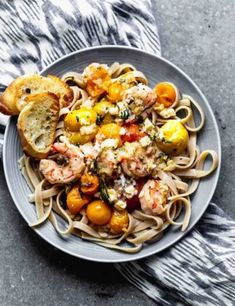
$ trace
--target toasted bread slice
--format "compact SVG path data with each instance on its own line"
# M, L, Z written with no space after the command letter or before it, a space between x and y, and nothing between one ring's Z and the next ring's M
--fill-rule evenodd
M59 117L60 104L58 96L52 93L40 93L42 94L37 94L26 97L26 101L27 105L23 109L20 114L18 118L17 126L21 141L23 150L26 154L38 159L45 158L48 154L50 150L51 144L54 142L55 136L56 127Z
M0 98L0 112L1 112L7 115L18 115L23 108L27 102L26 97L32 94L47 92L51 92L55 94L59 97L61 107L68 105L72 101L73 97L73 92L71 88L63 81L59 78L55 76L49 75L45 77L36 74L34 75L27 75L19 77L16 79L9 85Z

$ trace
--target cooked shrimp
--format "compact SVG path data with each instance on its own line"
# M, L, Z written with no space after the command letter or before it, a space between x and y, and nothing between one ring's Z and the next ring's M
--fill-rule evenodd
M97 159L97 166L99 170L99 174L108 175L110 178L117 169L117 163L118 163L117 159L116 152L111 149L105 148L107 149L102 150L102 151L100 155Z
M78 147L70 144L62 143L54 143L52 146L52 150L60 154L56 161L51 159L43 159L40 161L39 168L42 173L47 180L52 184L60 183L65 184L75 180L81 176L85 168L84 160L83 159L83 155Z
M134 86L127 90L126 91L124 95L124 99L123 99L128 105L133 114L137 115L138 116L139 115L148 109L155 103L157 98L155 93L147 86L142 84L138 84L137 86Z
M141 209L147 214L154 215L158 215L162 214L165 210L165 205L167 202L167 198L169 190L168 186L164 184L159 180L148 180L146 184L143 187L139 195L140 205L141 203Z
M135 142L129 143L127 141L121 149L119 155L119 160L121 161L121 165L124 172L126 174L131 177L137 178L146 176L150 173L151 169L150 165L152 164L149 159L144 148L137 142Z

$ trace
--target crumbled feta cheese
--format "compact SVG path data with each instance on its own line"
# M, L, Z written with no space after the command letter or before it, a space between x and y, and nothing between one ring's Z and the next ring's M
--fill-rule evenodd
M94 150L93 151L93 146L92 142L89 142L83 145L80 145L80 148L83 154L86 155L92 155L92 154Z
M114 106L115 107L110 107L109 110L108 110L111 115L118 115L119 109L118 111L118 107Z
M131 198L135 195L137 194L137 190L133 187L135 186L130 185L126 187L124 191L125 195L127 198Z
M107 191L108 193L110 202L113 202L117 200L118 194L114 189L108 189Z
M122 127L121 126L120 133L118 134L123 135L127 134L126 133L126 129Z
M151 131L154 127L153 123L147 118L146 118L144 122L143 130L146 131Z
M80 129L81 136L82 135L89 135L95 133L97 128L96 124L94 124L96 123L92 124L88 126L82 126Z
M124 210L127 206L126 202L122 200L118 200L114 205L114 207L118 210Z
M101 143L101 147L102 149L111 147L116 148L117 148L119 141L120 140L116 139L109 138L105 140Z
M139 140L139 141L142 147L145 147L151 144L151 139L147 136L144 137Z
M83 100L82 106L85 107L89 108L93 108L94 104L95 104L95 100L93 98L93 100L89 98L87 99L84 101ZM79 123L84 124L82 122Z

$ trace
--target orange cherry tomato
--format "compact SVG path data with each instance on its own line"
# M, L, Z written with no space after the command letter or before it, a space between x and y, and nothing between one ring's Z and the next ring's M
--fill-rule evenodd
M109 205L104 202L100 200L96 200L96 201L91 202L87 207L86 213L87 217L93 224L98 225L104 225L108 223L111 218L112 214L111 207L110 209Z
M123 96L124 92L127 88L127 86L123 83L117 81L112 83L111 83L108 88L107 93L108 93L107 98L112 102L117 102L121 100Z
M87 91L91 97L96 97L100 95L106 91L105 88L99 85L98 85L91 80L88 80L86 84L86 89Z
M125 127L126 131L126 134L122 135L121 138L123 142L132 142L137 141L144 136L145 136L145 133L141 132L140 133L139 126L137 124L132 124L130 125Z
M84 205L88 204L90 199L89 197L85 195L81 195L80 190L79 192L79 187L78 185L74 185L70 191L68 192L66 201L68 209L72 214L76 214L80 212Z
M172 84L165 82L161 82L163 83L159 83L155 86L154 90L157 95L157 101L159 104L163 104L166 107L170 107L175 102L177 94L176 89Z
M108 86L111 79L111 78L108 71L104 66L97 64L90 64L85 70L84 81L85 79L86 84L86 88L90 96L95 97L99 96L100 95L106 91Z
M112 232L116 234L119 234L127 230L129 223L129 219L128 214L126 210L119 211L115 210L112 214L112 216L109 223L111 231Z
M86 173L84 174L83 174L80 181L81 183L81 191L85 194L91 195L96 193L98 191L99 185L99 180L97 176L92 174Z

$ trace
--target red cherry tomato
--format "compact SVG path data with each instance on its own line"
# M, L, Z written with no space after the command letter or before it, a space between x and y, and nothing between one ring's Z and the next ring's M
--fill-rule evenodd
M132 124L130 125L125 127L126 131L126 134L121 136L122 141L125 142L132 142L137 141L145 135L143 132L140 132L139 127L137 124Z
M130 199L126 199L127 205L128 212L129 211L131 211L137 208L140 204L139 197L139 193L140 193L142 189L144 184L145 184L145 180L141 179L137 181L136 182L136 186L138 193Z

